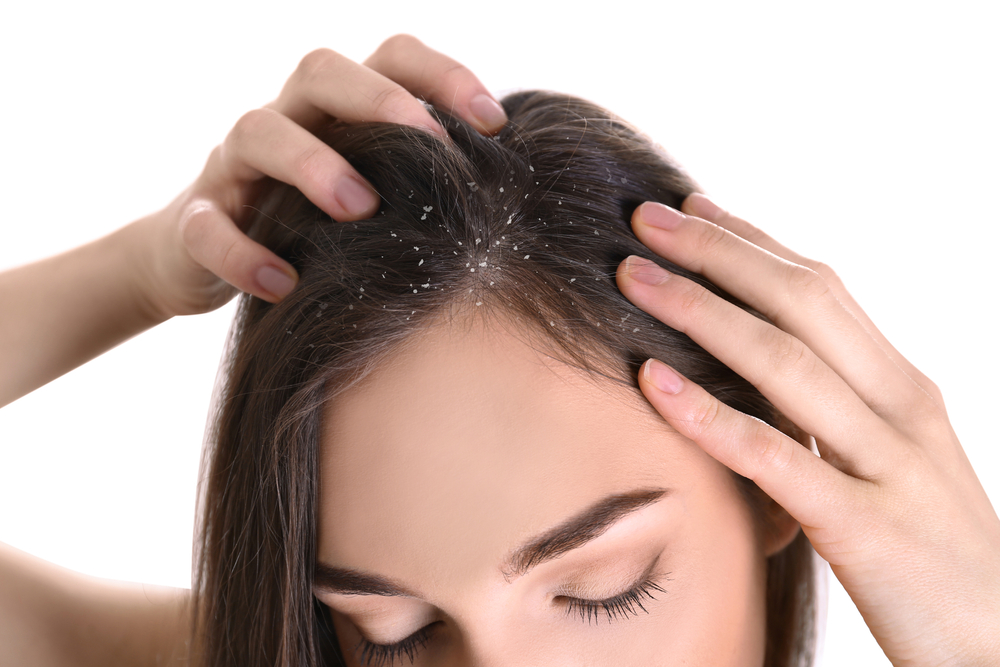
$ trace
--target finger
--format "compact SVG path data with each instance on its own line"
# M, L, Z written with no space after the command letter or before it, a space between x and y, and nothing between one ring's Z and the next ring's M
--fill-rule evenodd
M191 203L181 216L180 229L183 243L193 259L220 278L237 288L272 303L279 301L290 292L298 282L298 274L292 266L263 246L253 241L237 228L236 224L210 200L202 199Z
M737 473L750 479L805 527L822 527L837 524L836 512L842 513L855 506L866 484L843 473L816 456L804 446L761 421L735 410L708 394L703 388L681 376L665 364L652 359L645 362L639 373L640 389L654 407L675 430L696 443L710 455Z
M319 49L306 55L287 82L276 100L265 106L286 116L296 123L307 128L315 127L328 115L348 122L377 121L410 125L422 128L445 138L446 133L418 99L397 83L369 68L328 49Z
M843 305L823 278L811 269L779 257L721 227L697 217L684 215L662 204L647 202L635 209L632 220L634 230L642 242L658 254L708 279L766 316L778 327L801 341L847 383L872 410L886 418L899 413L900 408L912 404L916 394L923 391L896 364Z
M400 34L389 38L363 64L367 66L399 84L414 94L466 120L482 133L491 134L500 130L507 121L507 116L500 104L474 74L459 62L429 47L412 35Z
M255 109L241 117L225 140L217 157L219 173L230 174L238 181L251 181L266 175L296 187L308 198L338 221L349 221L371 217L378 209L380 199L370 184L356 172L344 158L309 132L273 109ZM216 167L215 163L210 162L209 169Z
M820 262L804 257L781 244L755 226L721 208L701 193L695 193L685 198L681 209L684 213L705 219L782 258L813 270L822 276L838 299L854 316L897 366L943 406L943 401L936 385L903 356L885 337L850 294L840 279L831 268Z
M832 449L837 461L843 460L850 474L867 479L879 475L899 453L868 447L867 441L881 442L899 435L866 405L845 381L800 340L721 298L689 279L669 273L651 262L631 256L618 267L618 287L637 306L671 327L686 334L703 348L756 387L792 422L815 437L822 450ZM661 281L650 285L646 280Z

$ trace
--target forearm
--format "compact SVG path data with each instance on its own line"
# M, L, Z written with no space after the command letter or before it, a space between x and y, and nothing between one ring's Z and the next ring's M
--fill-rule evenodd
M137 224L133 224L72 250L0 273L0 406L6 405L162 321L146 303L137 278L138 262Z
M62 568L0 543L0 665L15 664L36 667L84 667L114 665L121 667L148 667L186 664L189 629L189 590L96 579Z

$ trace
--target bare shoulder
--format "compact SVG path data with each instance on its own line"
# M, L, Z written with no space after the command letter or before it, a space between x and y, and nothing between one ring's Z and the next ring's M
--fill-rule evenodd
M86 667L112 664L130 667L186 664L189 633L189 590L94 578L63 568L4 544L0 543L0 664L14 664L29 667Z

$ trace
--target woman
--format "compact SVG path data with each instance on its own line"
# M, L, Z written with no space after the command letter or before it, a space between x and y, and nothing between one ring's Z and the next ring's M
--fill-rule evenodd
M480 271L463 309L441 311L457 298L431 282L410 285L424 307L418 324L396 328L428 335L386 341L394 366L361 366L347 392L332 402L323 383L291 385L270 373L307 373L312 351L330 344L303 323L336 315L345 329L356 304L401 294L362 280L347 310L306 298L324 277L316 262L295 293L296 271L279 254L297 234L263 226L269 211L309 219L301 199L278 202L255 221L236 214L262 173L292 184L344 227L331 232L361 247L370 233L394 232L372 216L378 204L344 159L302 129L320 126L324 112L346 121L385 120L427 128L407 135L414 147L401 168L410 169L444 143L455 142L467 153L488 150L448 123L450 136L404 87L489 133L501 125L486 115L482 85L453 62L405 35L389 41L361 68L328 51L311 54L270 108L249 114L211 158L201 179L168 208L83 249L5 274L2 293L26 295L13 308L11 344L32 339L36 349L4 380L5 403L164 318L216 308L240 288L278 306L246 301L229 377L286 394L272 397L285 419L256 421L235 402L254 397L234 381L220 410L218 440L205 499L204 551L198 578L196 661L307 660L332 650L329 618L348 660L370 664L677 664L790 664L804 652L806 629L783 641L763 613L774 578L765 563L807 539L831 563L893 664L987 664L996 658L998 521L947 423L938 391L885 341L829 271L796 255L698 195L683 199L683 214L657 203L631 206L633 232L679 276L665 280L651 265L618 265L615 286L638 307L631 320L649 328L655 319L682 332L755 386L790 421L786 423L735 376L717 381L690 375L708 360L669 359L687 379L644 357L634 379L649 405L621 400L612 383L590 384L546 353L574 354L573 345L537 350L509 332L530 332L476 315L493 288L481 270L505 272L485 251L517 252L515 213L510 214L511 237L455 237L454 257L466 247L470 274ZM36 636L64 636L91 609L90 622L135 605L127 657L136 662L176 645L185 636L172 604L146 608L128 596L59 606L55 592L41 596L21 621ZM530 164L515 165L506 186L461 206L517 209L535 196L551 207L572 206L581 225L587 203L629 200L618 192L656 185L626 183L632 159L608 175L603 192L577 194L574 183L560 182L561 163ZM553 397L547 404L513 404L523 425L505 430L491 400L464 401L484 433L475 447L464 447L473 426L461 421L442 433L441 398L483 389L439 370L472 367L504 388L492 397ZM107 301L79 309L78 339L49 335L32 305L84 281L107 285ZM511 312L532 312L535 295L548 296L543 312L589 313L543 280ZM238 455L242 435L252 441L317 442L317 448L265 452L250 466ZM59 576L9 557L4 572L36 577L24 591L58 591ZM580 141L603 132L609 145L627 135L616 125L575 128ZM758 318L717 295L689 272L703 275L757 312ZM394 211L419 192L388 192L389 180L376 186ZM418 219L433 225L445 202L424 198ZM119 638L91 638L96 661L107 660ZM474 162L498 184L511 164ZM294 251L337 253L316 235ZM277 254L244 236L231 217L276 246ZM556 609L594 622L582 635ZM612 276L578 265L579 276L599 284ZM666 197L697 189L678 174ZM813 433L822 460L794 441ZM291 354L280 367L265 362L270 349ZM740 483L724 466L756 483L769 498ZM409 175L405 182L435 183L445 175ZM232 488L273 494L232 500ZM330 99L344 77L360 82ZM319 466L319 488L310 488L309 466ZM427 512L443 518L427 538ZM410 432L422 434L420 449L407 449ZM497 142L517 146L516 126ZM331 138L351 148L350 128ZM241 517L226 513L255 504L258 511ZM517 446L509 466L500 444ZM281 322L291 342L274 343ZM475 539L441 539L467 534L482 521ZM459 185L474 194L481 185L472 179ZM510 520L492 518L490 509L511 512ZM50 278L54 266L76 280ZM386 104L356 116L373 99ZM553 329L534 340L561 340ZM372 164L392 167L388 152ZM623 367L597 368L611 378ZM224 430L255 425L266 432ZM503 564L489 579L485 564ZM637 469L654 471L635 484ZM582 364L601 355L574 355ZM407 485L407 471L423 485Z

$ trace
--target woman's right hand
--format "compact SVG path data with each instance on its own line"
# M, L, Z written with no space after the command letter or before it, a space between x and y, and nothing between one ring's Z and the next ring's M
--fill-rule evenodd
M276 303L292 289L299 278L292 265L245 235L246 208L259 181L267 175L294 186L334 219L341 222L368 218L378 210L379 198L368 183L338 154L311 133L331 117L350 122L381 121L413 125L448 137L416 96L449 110L486 134L498 131L507 120L503 110L471 70L404 33L388 39L361 65L329 49L319 49L306 55L274 101L241 117L222 143L213 150L199 178L164 209L134 223L139 249L135 268L144 309L151 319L162 321L173 316L207 312L222 306L240 290Z

